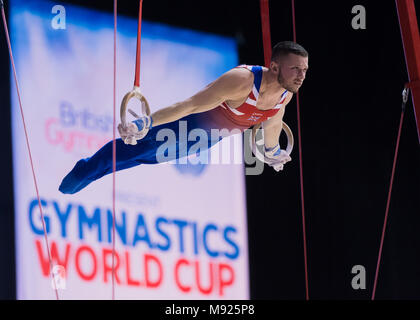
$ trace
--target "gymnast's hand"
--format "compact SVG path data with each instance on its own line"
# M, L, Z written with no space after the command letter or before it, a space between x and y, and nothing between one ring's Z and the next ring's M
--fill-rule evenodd
M143 139L147 135L148 131L152 128L152 118L149 116L143 116L125 126L121 124L118 125L118 130L121 137L125 144L133 145L137 145L137 140Z
M281 170L283 170L284 166L287 162L291 161L291 157L287 154L285 150L280 149L280 147L278 143L275 147L271 148L265 148L265 162L270 166L274 168L277 172Z

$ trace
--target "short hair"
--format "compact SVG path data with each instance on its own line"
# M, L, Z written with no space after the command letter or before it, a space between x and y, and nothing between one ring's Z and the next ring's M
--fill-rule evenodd
M277 43L274 47L272 53L271 61L277 61L282 57L287 55L291 53L294 54L304 57L308 57L308 52L300 45L295 42L291 41L284 41Z

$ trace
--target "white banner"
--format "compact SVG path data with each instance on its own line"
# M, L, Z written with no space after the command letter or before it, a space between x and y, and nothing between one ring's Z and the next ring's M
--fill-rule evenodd
M57 190L61 181L79 159L89 157L105 143L112 139L113 92L113 15L68 5L58 6L54 2L14 0L10 12L11 34L25 115L54 267L60 299L110 299L112 274L112 175L105 176L74 195L63 195ZM247 232L243 165L226 164L222 165L203 164L179 168L176 164L139 165L116 174L116 299L249 299ZM143 21L142 30L141 89L151 105L152 112L188 97L237 64L236 46L233 39ZM49 262L15 88L12 87L12 112L17 264L17 298L22 299L55 299L49 268ZM132 88L135 64L137 20L118 17L117 109L124 94ZM137 4L133 1L133 11L137 10Z

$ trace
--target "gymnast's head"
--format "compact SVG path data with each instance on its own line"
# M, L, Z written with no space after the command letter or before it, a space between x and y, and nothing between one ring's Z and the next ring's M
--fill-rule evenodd
M291 41L284 41L276 44L273 49L270 66L270 71L274 73L277 76L277 80L282 87L289 91L296 93L304 82L308 68L308 52L300 45Z

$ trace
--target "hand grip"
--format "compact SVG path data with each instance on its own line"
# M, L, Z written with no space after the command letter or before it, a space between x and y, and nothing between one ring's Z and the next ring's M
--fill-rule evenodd
M141 103L142 107L142 111L143 115L151 116L150 115L150 109L149 104L147 100L141 93L138 87L135 86L132 91L128 92L124 97L121 104L120 112L121 124L123 127L127 127L127 120L126 115L128 110L134 117L139 118L139 116L133 111L131 109L127 110L127 106L129 101L133 98L137 98Z

